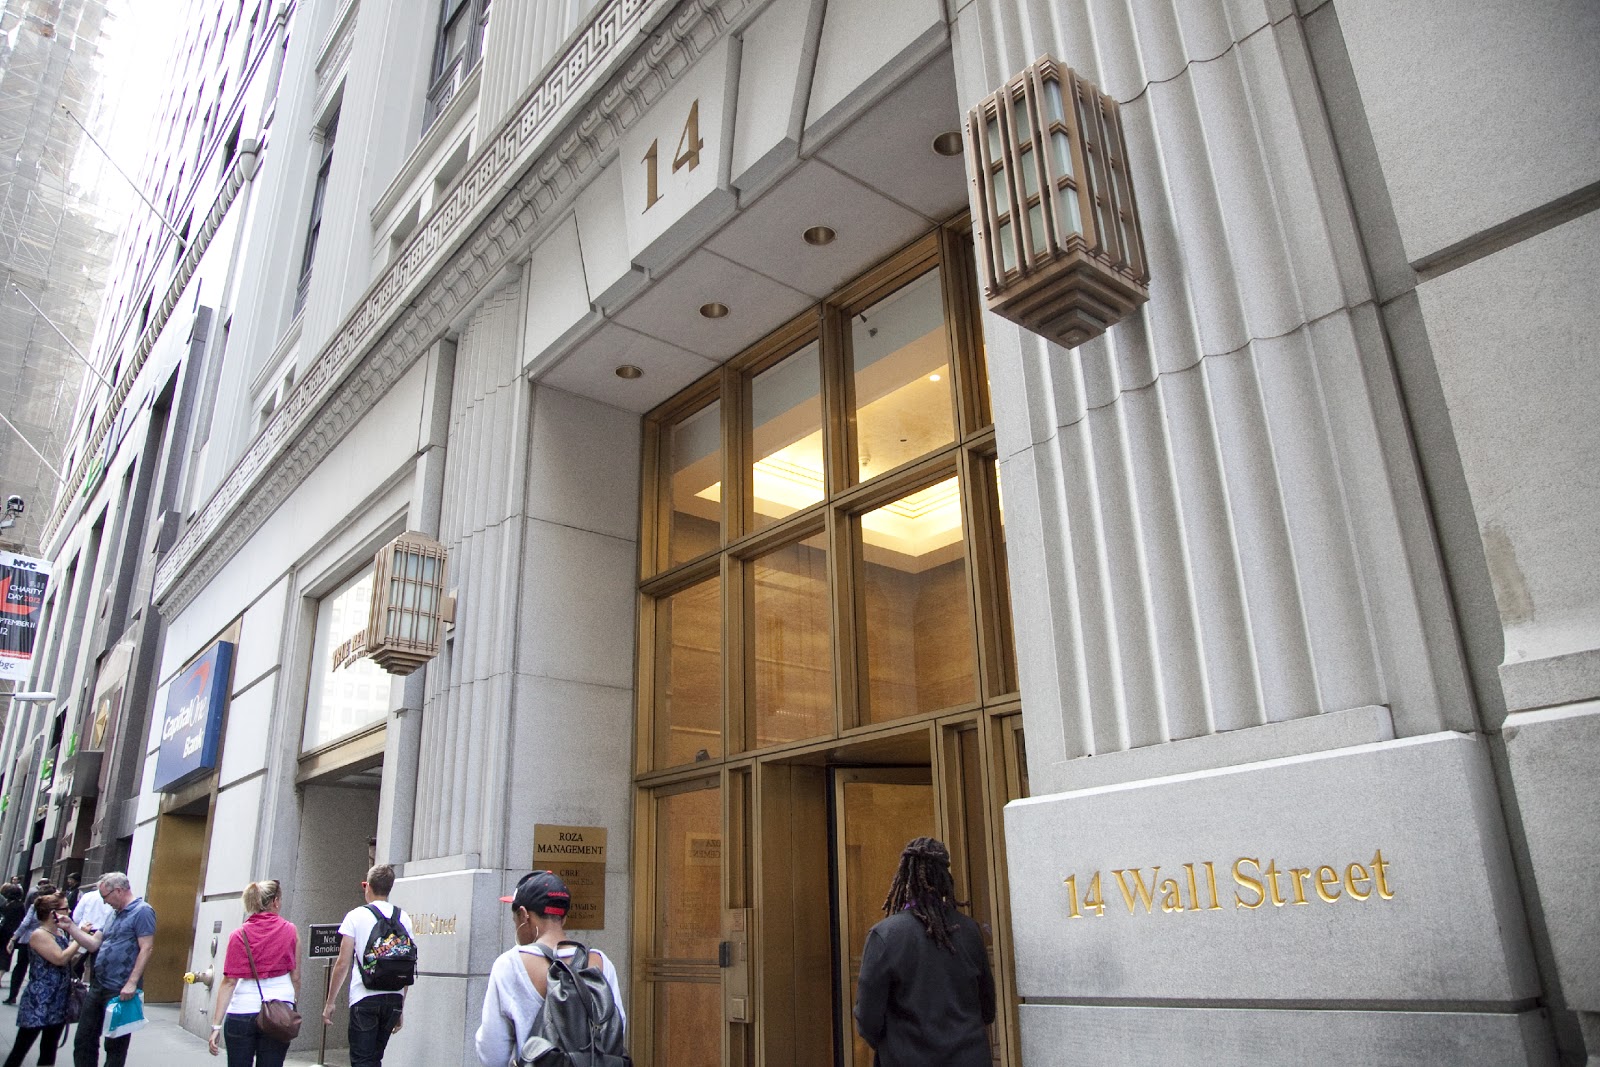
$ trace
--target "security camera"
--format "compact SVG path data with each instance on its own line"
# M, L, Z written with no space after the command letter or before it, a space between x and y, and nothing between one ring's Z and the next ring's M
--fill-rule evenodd
M25 501L22 496L13 494L7 498L5 505L5 511L9 514L19 515L24 513L25 509Z

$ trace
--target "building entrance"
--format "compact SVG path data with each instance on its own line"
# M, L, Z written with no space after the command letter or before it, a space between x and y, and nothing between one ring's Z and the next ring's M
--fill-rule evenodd
M637 1062L654 1065L869 1065L872 1052L855 1037L852 1011L862 951L906 842L931 833L951 846L957 895L985 932L1004 1006L1012 1003L1000 809L1024 790L1019 699L1007 588L1001 491L966 223L957 219L907 247L646 417L641 517L635 968L631 1030ZM997 1064L1017 1063L1012 1012L1006 1007L991 1036Z
M840 1047L852 1050L848 1061L856 1067L872 1067L873 1051L855 1032L852 1019L864 946L869 929L883 917L882 903L906 842L920 836L937 835L935 794L930 767L895 768L842 768L832 771L834 810L833 861L836 924L840 937L836 952L836 983L843 995L836 1010Z

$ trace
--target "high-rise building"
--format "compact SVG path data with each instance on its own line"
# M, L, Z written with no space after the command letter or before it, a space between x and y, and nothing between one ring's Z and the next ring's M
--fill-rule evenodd
M850 1020L861 949L905 841L929 833L950 843L957 896L983 927L1000 999L990 1038L995 1063L1579 1062L1600 1045L1600 951L1584 890L1600 868L1600 586L1596 580L1596 300L1600 8L1585 4L1105 3L1100 0L308 0L279 5L196 0L183 19L162 140L142 173L187 236L172 246L151 223L125 242L97 351L122 353L131 389L76 446L69 482L99 462L98 482L59 500L45 542L59 576L34 688L56 694L56 777L12 803L65 830L49 854L13 819L0 846L30 873L59 855L128 868L164 923L146 987L198 1026L212 992L178 977L210 966L250 879L280 878L293 922L337 923L373 862L393 863L423 959L387 1063L470 1064L487 973L513 935L503 897L530 868L561 870L575 889L574 931L620 967L636 1062L659 1065L872 1063ZM38 758L8 727L8 776ZM321 1013L323 984L306 980L300 1010Z
M122 201L121 190L78 123L92 121L98 110L109 4L102 0L61 0L55 3L9 0L0 6L0 396L7 398L0 411L13 425L0 427L0 496L21 496L26 509L0 535L0 545L34 554L58 488L56 471L71 435L74 411L82 382L96 382L75 351L88 349L120 221L113 212Z

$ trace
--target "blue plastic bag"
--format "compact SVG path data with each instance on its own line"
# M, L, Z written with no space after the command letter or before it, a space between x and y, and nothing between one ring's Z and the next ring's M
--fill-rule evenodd
M140 989L132 999L113 998L107 1005L104 1031L104 1037L109 1039L127 1036L144 1027L147 1021L144 1014L143 1005L144 995Z

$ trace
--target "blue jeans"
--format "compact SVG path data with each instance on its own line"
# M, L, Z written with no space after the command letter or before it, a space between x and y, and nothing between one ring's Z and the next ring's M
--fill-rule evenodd
M223 1034L227 1052L228 1067L282 1067L289 1048L289 1044L261 1033L255 1014L228 1014L225 1018Z
M366 996L350 1007L348 1031L351 1067L381 1067L383 1056L394 1027L400 1022L404 997L399 993L384 993Z

